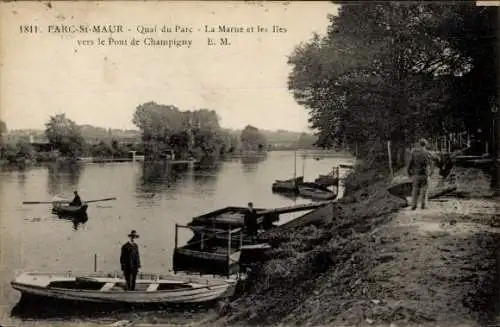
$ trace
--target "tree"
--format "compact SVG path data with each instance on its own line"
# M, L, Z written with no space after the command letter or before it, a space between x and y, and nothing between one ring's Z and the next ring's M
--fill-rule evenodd
M0 121L0 135L2 135L8 131L7 128L7 126L5 122L1 120Z
M6 132L7 134L7 126L5 122L1 120L0 121L0 146L3 146L3 137Z
M154 102L148 102L137 107L133 117L133 123L142 131L142 139L145 151L145 156L149 159L159 159L162 152L169 148L168 142L172 134L180 132L183 126L183 119L181 113L177 107L173 106L160 105Z
M317 145L332 146L344 143L350 146L361 145L361 155L368 155L375 142L393 141L400 154L403 147L419 137L443 133L443 126L458 126L464 120L458 111L452 116L447 105L451 97L450 91L455 80L468 73L471 68L471 58L453 44L452 37L443 31L449 22L457 22L452 17L459 6L446 6L435 4L407 4L389 3L354 4L342 5L338 16L331 16L327 35L323 37L316 35L307 43L299 45L288 59L293 68L288 81L289 89L293 91L295 99L309 110L311 127L319 131Z
M313 135L312 135L305 133L301 133L299 137L296 142L296 146L299 148L301 148L305 149L313 147L313 146L317 140L317 138Z
M227 147L224 140L219 123L219 118L214 110L205 109L201 109L193 111L181 111L175 106L168 106L156 104L155 102L149 102L137 107L136 111L133 118L133 123L141 129L143 143L145 148L145 155L150 159L158 159L163 151L167 149L173 149L178 157L187 157L191 152L195 152L200 156L215 156L220 154L220 150Z
M81 134L80 129L75 122L69 119L63 113L50 117L49 122L45 123L46 127L45 133L53 148L59 150L60 153L65 156L74 157L82 151L85 141Z
M247 125L241 133L240 138L243 150L249 150L253 151L257 150L261 150L265 148L267 144L266 138L264 136L255 126Z
M97 144L93 144L91 150L92 156L101 157L110 157L113 153L113 148L107 143L101 140Z

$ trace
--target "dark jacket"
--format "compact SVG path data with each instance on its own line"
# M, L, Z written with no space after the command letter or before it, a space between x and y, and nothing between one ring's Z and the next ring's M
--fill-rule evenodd
M408 168L408 175L413 176L430 176L432 173L432 168L433 166L431 153L424 149L418 148L412 151L411 157Z
M140 261L140 257L139 252L138 245L134 243L127 242L122 246L120 260L121 268L124 272L125 270L129 271L141 269Z
M80 206L82 203L79 195L76 195L70 204L71 205L76 206Z
M256 229L257 227L257 213L255 209L249 210L251 209L247 209L245 212L244 217L244 223L245 227L251 230Z

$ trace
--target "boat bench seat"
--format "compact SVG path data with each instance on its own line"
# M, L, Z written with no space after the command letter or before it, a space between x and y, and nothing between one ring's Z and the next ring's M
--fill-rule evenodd
M146 290L148 292L152 292L157 290L159 286L159 284L157 283L153 283L151 284L150 284Z
M112 289L115 285L115 283L113 282L109 282L111 283L106 283L101 289L101 291L108 291Z

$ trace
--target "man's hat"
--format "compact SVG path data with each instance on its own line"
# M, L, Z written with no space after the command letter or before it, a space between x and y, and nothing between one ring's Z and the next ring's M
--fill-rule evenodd
M132 230L130 234L129 233L128 237L137 238L139 238L139 234L136 234L138 233L134 230Z

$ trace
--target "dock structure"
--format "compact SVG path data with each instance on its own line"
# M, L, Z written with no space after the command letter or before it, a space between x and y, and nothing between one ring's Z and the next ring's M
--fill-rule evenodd
M247 235L244 224L244 215L247 208L241 207L226 207L194 218L187 226L175 224L175 238L173 262L174 271L191 271L224 275L239 273L240 265L260 257L270 246L266 243L262 243L258 238ZM279 215L289 213L315 209L326 205L332 201L326 201L269 209L257 209L258 223L264 231L276 228L272 223L279 219ZM189 229L195 234L186 245L178 246L178 229Z
M207 214L196 217L187 225L191 227L197 227L204 228L202 227L219 228L225 230L229 227L234 228L239 228L244 226L244 215L247 208L241 207L227 207ZM259 225L264 225L270 228L270 224L279 220L279 215L284 214L315 209L326 205L332 201L324 201L322 202L317 202L283 207L268 209L256 209L257 221Z
M197 235L185 245L179 248L178 241L178 229L189 229L193 231L193 227L177 224L175 226L175 243L173 259L173 269L175 273L180 272L194 272L228 276L239 273L241 251L244 244L242 228L223 230L206 228L199 230Z

